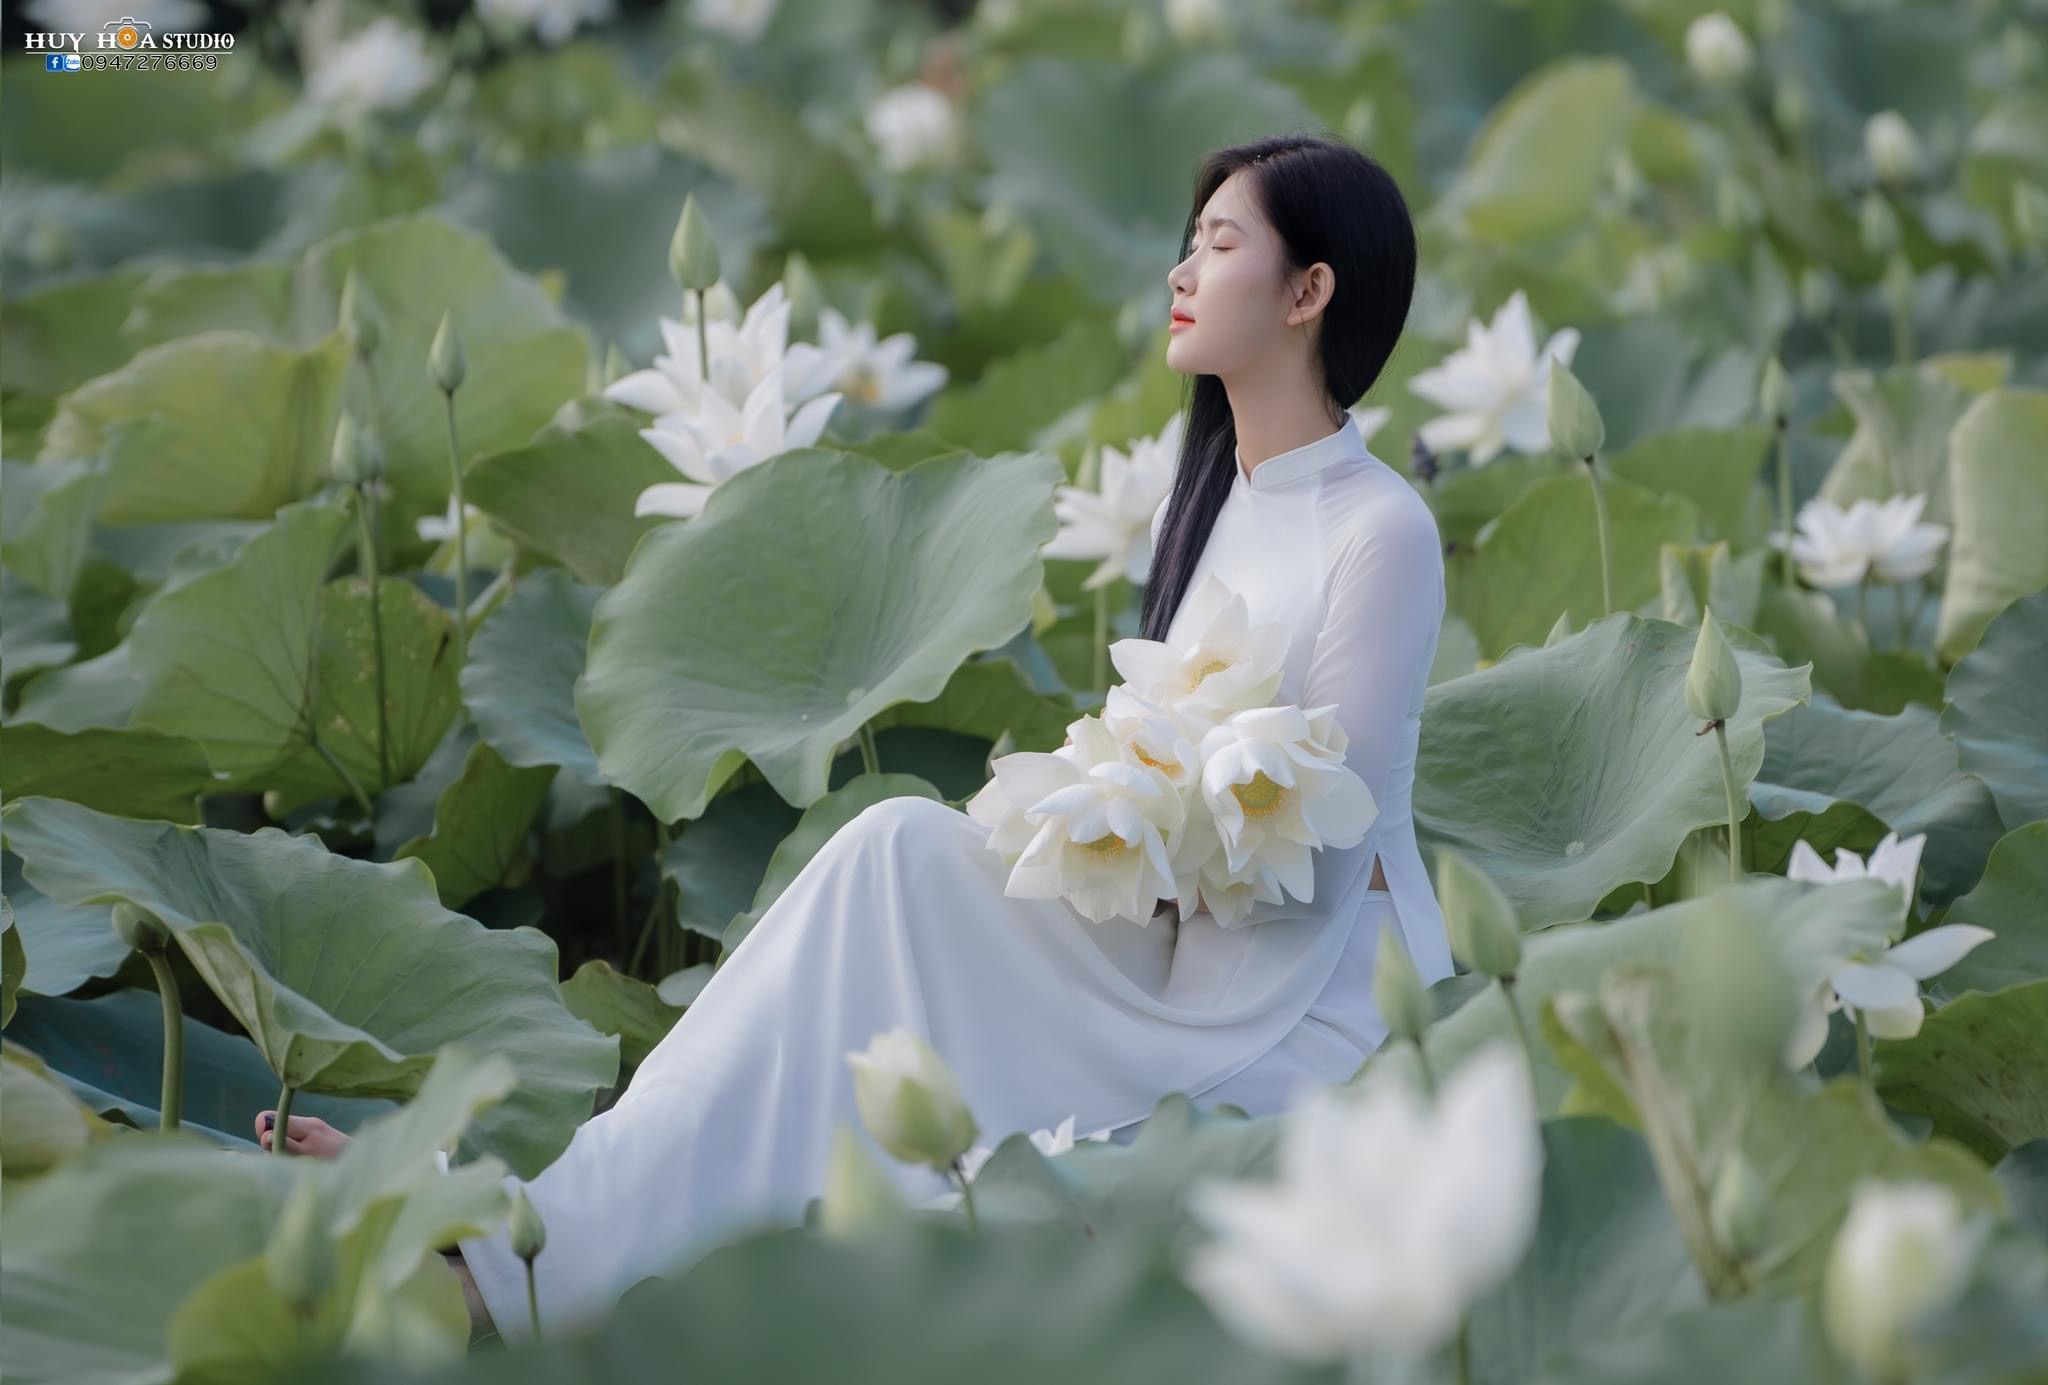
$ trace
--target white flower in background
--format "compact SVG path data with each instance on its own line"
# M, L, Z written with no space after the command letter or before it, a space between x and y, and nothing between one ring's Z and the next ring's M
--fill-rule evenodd
M1918 522L1927 498L1922 494L1890 497L1881 502L1865 498L1855 500L1846 510L1831 500L1816 496L1800 507L1790 541L1791 553L1808 582L1822 588L1860 583L1867 575L1894 582L1911 580L1932 571L1948 535L1947 526ZM1788 536L1782 531L1774 531L1769 538L1774 547L1784 549Z
M829 389L829 381L820 377L821 350L812 344L787 342L791 306L780 281L765 290L736 322L732 292L722 281L705 294L709 302L705 326L712 390L733 406L743 406L769 375L780 372L785 407L801 406ZM651 367L629 373L605 388L605 398L654 414L700 413L703 398L694 295L687 295L683 320L660 318L660 328L667 351L656 356Z
M1361 440L1369 444L1372 438L1391 418L1392 410L1386 406L1366 406L1362 403L1351 408L1348 412L1357 425Z
M1070 1151L1075 1147L1074 1116L1070 1114L1053 1129L1042 1128L1031 1132L1028 1137L1032 1145L1048 1158ZM994 1146L976 1145L961 1157L963 1173L970 1182L977 1177L981 1168L994 1153ZM1080 1138L1091 1141L1108 1142L1109 1130L1101 1130Z
M1283 677L1290 630L1280 622L1251 623L1245 599L1212 574L1187 597L1187 619L1192 638L1185 646L1131 637L1114 642L1109 649L1110 660L1134 693L1177 716L1195 739L1236 711L1269 704Z
M1835 1346L1877 1380L1903 1380L1916 1373L1909 1337L1916 1324L1953 1303L1968 1281L1987 1228L1981 1220L1966 1218L1953 1190L1930 1180L1890 1182L1865 1178L1854 1187L1850 1207L1832 1245L1823 1280L1823 1306L1826 1328Z
M637 497L634 514L690 517L700 513L712 490L735 474L787 451L815 444L840 396L830 393L806 403L793 417L785 415L780 369L770 372L737 408L716 390L704 393L698 412L679 411L658 415L652 427L638 430L688 481L650 485Z
M945 367L935 362L912 360L918 346L914 335L904 330L878 341L876 325L867 320L855 324L828 304L819 310L819 341L814 348L800 342L789 350L803 366L804 380L789 379L792 393L805 398L832 388L867 409L884 412L902 409L918 402L944 385L949 375Z
M776 11L776 0L691 0L688 13L692 22L703 28L723 33L734 39L750 43L759 40Z
M1974 924L1955 923L1933 928L1886 949L1873 961L1850 961L1835 971L1806 1005L1786 1045L1785 1059L1789 1067L1800 1068L1812 1063L1826 1043L1829 1014L1846 1007L1863 1014L1869 1035L1879 1038L1904 1039L1919 1033L1925 1014L1919 983L1950 969L1969 952L1994 936L1993 931Z
M306 96L313 103L341 110L357 111L403 108L436 80L440 72L422 31L385 15L331 45L315 48L305 83Z
M476 12L492 27L501 31L522 32L530 29L545 44L555 46L567 40L582 23L597 24L613 18L612 0L476 0Z
M1688 26L1685 36L1685 53L1688 64L1697 77L1709 85L1728 86L1738 83L1749 71L1752 58L1751 46L1740 27L1726 13L1714 12L1696 17Z
M1230 14L1224 0L1164 0L1163 17L1167 30L1178 43L1193 44L1226 35L1230 27Z
M994 762L994 777L967 804L970 817L992 828L988 844L1012 864L1003 892L1013 898L1066 898L1084 917L1097 924L1117 916L1148 924L1157 899L1176 893L1167 839L1181 830L1187 814L1182 793L1159 772L1134 762L1100 718L1084 717L1072 724L1072 743L1051 753L1017 752ZM1029 831L1029 838L1013 860L1008 849Z
M1047 558L1100 559L1099 564L1081 584L1089 591L1106 585L1120 577L1140 586L1149 579L1152 556L1150 525L1153 515L1170 490L1180 450L1186 416L1177 412L1157 435L1136 440L1127 451L1105 443L1100 449L1098 489L1062 483L1056 490L1055 509L1061 528L1039 551Z
M1512 1273L1533 1237L1539 1205L1543 1154L1525 1060L1513 1046L1495 1041L1451 1072L1433 1108L1402 1080L1392 1077L1359 1090L1338 1085L1314 1090L1283 1117L1278 1178L1272 1183L1202 1180L1188 1191L1189 1212L1216 1238L1198 1247L1183 1269L1189 1284L1227 1325L1264 1347L1303 1363L1326 1363L1373 1349L1427 1352L1450 1340L1468 1306Z
M969 1149L979 1129L960 1091L956 1077L933 1047L914 1031L898 1028L875 1034L866 1050L846 1052L845 1059L852 1070L856 1103L864 1125L882 1147L899 1159L944 1170Z
M1361 842L1379 812L1363 780L1342 761L1348 741L1331 705L1308 711L1287 705L1239 711L1208 732L1201 742L1200 798L1214 827L1226 881L1233 886L1248 881L1280 888L1297 901L1312 902L1314 891L1313 851L1326 847L1349 847ZM1204 889L1201 897L1220 927L1231 928L1249 902L1234 891L1222 893Z
M883 93L867 109L864 122L868 136L876 146L881 164L890 173L903 173L920 166L952 160L959 148L959 127L953 104L942 92L921 82L910 82Z
M1921 147L1909 123L1895 109L1877 112L1867 120L1863 133L1865 152L1879 180L1886 182L1901 182L1909 180L1918 172L1921 162Z
M104 24L116 18L129 18L149 25L152 37L159 37L168 32L197 31L207 19L207 7L196 0L118 0L112 4L99 0L28 0L22 10L36 32L99 34Z
M1431 450L1466 449L1474 466L1482 466L1505 448L1529 454L1551 451L1547 420L1550 365L1553 360L1569 366L1580 340L1578 330L1568 327L1553 333L1538 352L1526 294L1517 288L1488 325L1474 318L1468 324L1466 344L1437 366L1420 372L1409 381L1411 391L1448 412L1424 423L1418 433Z

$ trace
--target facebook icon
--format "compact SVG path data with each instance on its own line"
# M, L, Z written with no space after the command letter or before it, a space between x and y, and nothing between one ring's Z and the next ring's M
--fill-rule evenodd
M55 72L60 72L65 70L64 54L56 53L46 54L46 71Z

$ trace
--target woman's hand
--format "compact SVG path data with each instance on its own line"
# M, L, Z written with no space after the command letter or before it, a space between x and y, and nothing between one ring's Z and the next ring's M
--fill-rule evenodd
M328 1158L337 1157L351 1137L315 1116L293 1115L290 1119L285 1149L288 1154ZM260 1111L254 1122L258 1145L267 1152L271 1150L271 1137L276 1116L274 1108Z

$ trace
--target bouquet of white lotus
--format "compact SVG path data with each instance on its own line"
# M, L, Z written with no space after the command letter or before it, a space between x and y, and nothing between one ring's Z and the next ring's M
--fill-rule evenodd
M966 803L968 814L989 829L988 845L1012 867L1003 892L1013 898L1067 898L1091 923L1121 917L1148 924L1160 899L1175 901L1182 919L1203 908L1224 929L1240 925L1256 902L1313 901L1313 851L1360 843L1379 813L1365 782L1343 762L1348 739L1331 705L1309 708L1270 702L1281 681L1288 631L1282 624L1251 624L1244 599L1212 575L1189 599L1192 642L1183 647L1138 638L1112 644L1110 658L1125 681L1109 688L1103 709L1070 724L1068 744L1050 753L1017 752L992 762L993 778Z

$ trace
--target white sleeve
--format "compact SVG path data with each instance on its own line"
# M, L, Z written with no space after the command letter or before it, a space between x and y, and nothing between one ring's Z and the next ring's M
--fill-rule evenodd
M1325 913L1368 870L1382 840L1392 772L1415 748L1409 717L1424 697L1446 607L1446 591L1440 534L1432 514L1418 496L1413 503L1378 505L1355 536L1340 538L1332 561L1324 615L1311 654L1300 704L1304 709L1336 704L1336 720L1348 737L1344 762L1366 785L1380 814L1359 844L1346 848L1323 848L1313 852L1314 901L1256 902L1235 928L1278 919Z

